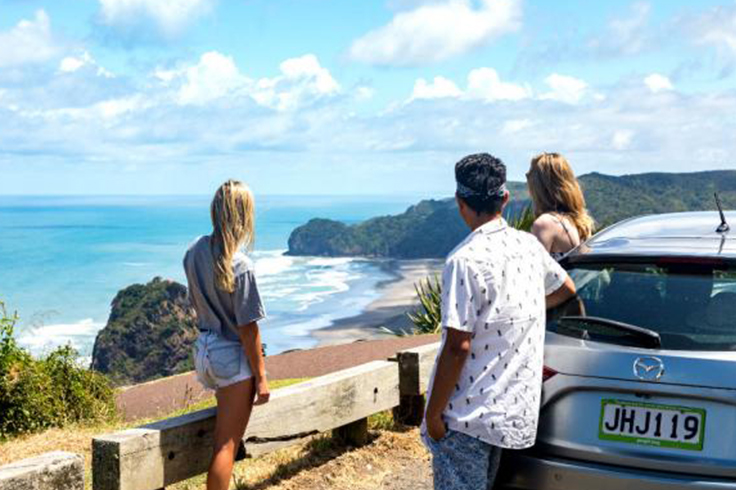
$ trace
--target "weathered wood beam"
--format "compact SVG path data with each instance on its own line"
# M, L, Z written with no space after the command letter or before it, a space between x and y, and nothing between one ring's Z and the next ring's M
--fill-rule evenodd
M59 489L72 490L84 490L84 460L82 456L77 454L57 451L46 453L36 457L22 460L0 467L0 490L55 490Z
M297 443L310 436L350 424L378 412L391 409L399 404L399 375L396 362L375 361L366 364L320 377L282 389L274 391L268 404L254 409L243 443L247 456L257 456ZM212 408L129 430L97 437L93 441L93 490L155 490L206 472L210 461L216 409Z

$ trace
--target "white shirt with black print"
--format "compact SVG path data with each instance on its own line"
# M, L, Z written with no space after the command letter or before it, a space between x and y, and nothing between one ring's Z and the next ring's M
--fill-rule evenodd
M533 235L510 228L501 217L488 223L469 235L447 258L442 279L442 348L446 344L447 328L472 333L471 351L443 417L447 427L503 448L522 449L533 446L536 436L541 396L546 311L545 297L560 288L568 275L552 258ZM431 390L435 375L433 371L429 385Z

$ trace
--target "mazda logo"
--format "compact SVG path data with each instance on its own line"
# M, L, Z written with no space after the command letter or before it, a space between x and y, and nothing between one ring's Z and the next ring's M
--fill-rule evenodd
M641 357L636 359L633 366L634 373L637 378L647 381L659 381L665 373L665 369L663 361L661 359L651 356L653 357Z

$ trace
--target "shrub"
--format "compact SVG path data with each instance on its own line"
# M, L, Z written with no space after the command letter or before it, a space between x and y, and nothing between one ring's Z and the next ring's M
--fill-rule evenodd
M440 333L441 327L441 287L438 275L433 278L428 278L424 280L420 280L418 284L415 284L415 289L420 302L420 310L407 314L414 326L412 331L415 335Z
M114 391L106 377L98 373L84 368L78 364L76 351L70 346L59 347L43 358L34 359L28 351L18 346L13 334L15 325L18 319L17 315L8 315L4 303L0 302L0 440L15 435L43 430L52 427L61 427L72 423L105 421L113 419L116 413Z

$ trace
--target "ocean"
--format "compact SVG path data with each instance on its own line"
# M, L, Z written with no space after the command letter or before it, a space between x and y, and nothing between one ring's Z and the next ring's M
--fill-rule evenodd
M16 311L20 317L15 334L18 342L39 356L56 346L71 343L86 362L90 360L96 333L106 325L112 299L119 290L134 283L145 283L157 276L185 283L181 260L189 244L197 237L210 232L209 197L10 197L0 197L0 297L9 312ZM256 196L256 246L252 255L268 317L261 325L263 338L269 354L315 346L316 340L309 334L313 330L330 326L334 320L357 315L378 296L377 285L393 277L382 261L354 258L284 257L290 231L312 218L321 217L356 223L375 216L400 213L420 199L416 196L386 197Z

